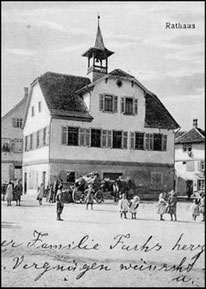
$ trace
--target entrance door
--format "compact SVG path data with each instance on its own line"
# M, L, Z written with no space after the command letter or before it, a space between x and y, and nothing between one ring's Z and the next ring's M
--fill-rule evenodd
M186 190L188 198L189 200L190 198L193 193L193 181L191 180L187 180L186 185Z
M25 171L24 176L24 194L28 193L27 192L27 174Z

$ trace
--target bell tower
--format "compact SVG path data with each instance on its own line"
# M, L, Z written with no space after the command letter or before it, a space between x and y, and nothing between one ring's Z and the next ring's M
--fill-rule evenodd
M88 59L88 69L87 73L91 80L93 82L102 77L106 74L108 73L108 57L115 53L111 51L106 48L105 48L100 28L100 17L98 14L98 24L96 38L94 47L89 48L86 52L82 54L83 57L87 57Z

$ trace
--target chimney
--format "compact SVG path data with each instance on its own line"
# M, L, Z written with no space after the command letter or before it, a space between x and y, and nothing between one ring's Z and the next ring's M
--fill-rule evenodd
M28 97L28 91L29 91L28 87L24 87L24 97Z
M196 128L197 128L198 124L198 119L193 119L193 127Z

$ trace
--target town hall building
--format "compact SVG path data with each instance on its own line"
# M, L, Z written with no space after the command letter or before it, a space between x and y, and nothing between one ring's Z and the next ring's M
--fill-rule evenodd
M98 20L98 25L95 45L82 54L88 60L87 71L87 77L47 72L35 79L30 86L29 99L23 128L24 140L23 169L23 180L25 193L34 191L42 182L46 186L53 183L58 177L63 177L65 182L71 182L82 175L92 172L98 172L100 177L114 179L119 176L132 178L135 182L137 187L147 194L156 196L162 191L170 191L174 185L174 142L175 138L174 131L180 127L155 94L146 89L135 77L119 69L108 72L108 61L114 52L107 49L104 44Z

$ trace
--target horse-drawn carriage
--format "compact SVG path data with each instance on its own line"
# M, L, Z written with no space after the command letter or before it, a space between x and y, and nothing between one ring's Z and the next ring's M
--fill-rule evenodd
M93 185L94 195L94 199L95 199L97 203L102 203L106 199L114 199L115 202L117 202L122 194L125 193L127 198L131 199L135 193L135 182L130 179L123 179L119 178L115 180L105 179L101 180L98 173L91 173L87 175L85 175L76 180L72 189L72 198L75 203L84 203L85 201L86 195L86 191L88 187L89 183Z
M98 204L104 201L104 198L102 188L102 184L97 173L91 173L87 175L85 175L76 180L74 185L73 187L72 198L75 203L84 203L85 201L86 195L86 191L88 187L89 184L92 184L94 192L94 198Z

